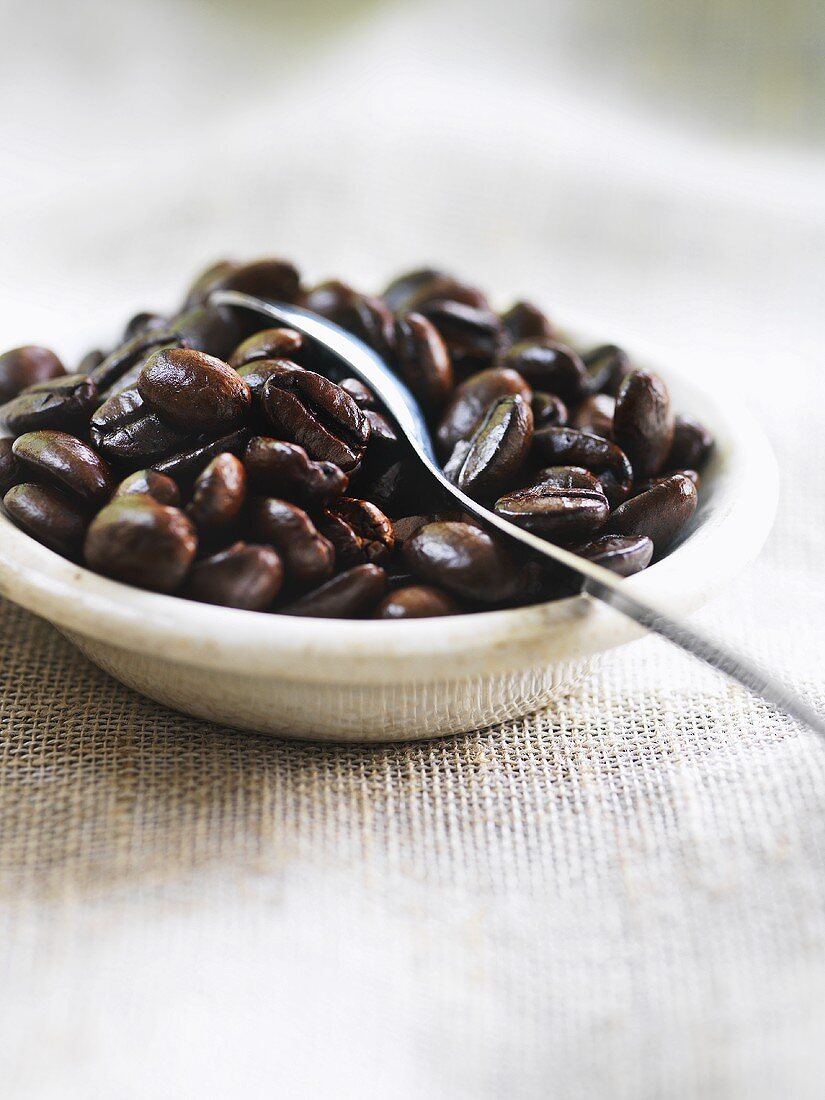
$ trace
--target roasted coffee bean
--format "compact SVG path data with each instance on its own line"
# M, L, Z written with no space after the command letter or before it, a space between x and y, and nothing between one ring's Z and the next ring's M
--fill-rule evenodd
M248 432L244 429L240 429L213 440L195 446L159 460L152 465L154 469L171 477L181 485L189 485L214 457L223 452L227 452L238 455L242 454L248 439Z
M297 301L300 295L300 280L298 272L294 265L287 261L271 258L267 258L256 261L224 268L214 273L211 281L205 279L201 292L205 296L200 300L205 300L214 290L231 290L269 301L292 303Z
M192 499L185 511L200 531L227 527L237 519L243 507L246 496L246 471L240 459L231 453L223 452L210 461L195 481Z
M697 471L689 469L681 469L677 470L672 470L667 473L656 478L646 479L642 481L634 481L628 500L645 492L664 481L668 477L677 474L684 476L691 480L698 491L701 485L701 476Z
M39 542L67 558L75 561L79 556L86 529L86 518L80 505L66 494L52 488L30 483L22 483L14 486L5 495L3 501L5 511L14 523Z
M418 306L415 311L421 314L433 324L443 338L453 363L470 363L476 367L491 365L503 341L503 325L498 315L491 310L463 304L453 300L437 299Z
M257 537L275 547L282 558L288 578L299 585L318 585L332 575L335 559L335 553L332 543L322 535L308 514L295 504L276 498L269 497L260 499L254 503L251 516L251 526Z
M643 536L609 534L600 536L592 541L574 548L577 554L623 577L632 575L646 568L653 556L654 546L650 538Z
M87 503L99 503L108 499L114 487L114 481L108 466L88 444L67 433L51 430L43 430L20 435L13 445L14 454L30 480L36 480L63 491L67 491Z
M369 562L376 563L386 559L393 549L395 541L392 523L382 511L369 501L350 497L341 497L327 504L318 523L322 531L334 546L337 561L346 567Z
M511 347L502 358L502 366L515 370L534 388L555 394L568 404L575 403L583 398L587 392L588 376L581 358L568 346L557 341L545 339L524 341Z
M589 389L591 393L601 392L616 397L624 379L632 370L627 354L616 345L601 345L583 354L582 359L589 376Z
M92 378L82 375L65 375L65 376L36 383L28 387L17 396L0 407L0 423L4 423L14 436L45 428L70 430L84 422L98 403L98 389Z
M436 302L446 301L489 312L490 305L486 295L478 288L454 277L441 273L428 282L422 284L402 301L396 309L397 313L418 311Z
M247 314L240 310L223 307L200 305L185 313L174 318L170 323L182 345L191 349L206 352L224 361L242 341L248 335L257 328L258 319Z
M121 482L114 493L115 497L137 493L151 496L160 504L176 506L180 505L180 491L174 480L166 475L150 469L144 469L134 472Z
M354 469L363 457L370 431L369 421L350 396L337 385L321 375L285 363L271 375L263 388L262 403L266 416L275 430L290 441L300 444L316 460L333 462L346 472Z
M393 312L400 313L407 308L407 302L424 287L432 285L434 281L443 278L451 278L443 272L437 269L425 267L404 273L391 281L381 293L381 297Z
M230 366L237 370L247 364L260 360L285 359L296 359L304 345L304 338L301 333L289 328L270 328L256 333L241 343L234 351L229 360Z
M546 340L553 340L555 335L553 326L544 313L529 301L517 301L507 312L502 315L502 321L508 342L514 345L523 341Z
M586 537L601 528L609 516L609 507L607 499L601 489L562 487L549 480L503 495L495 503L496 513L513 523L552 541L568 542Z
M245 449L243 460L251 481L258 490L273 495L295 497L302 501L323 501L345 493L349 478L335 463L311 460L302 446L296 444L254 435Z
M235 261L221 260L209 266L200 273L190 286L185 297L183 311L193 310L204 303L212 289L216 287L220 280L226 277L238 269L241 265Z
M159 504L153 497L136 494L117 497L102 509L92 521L86 535L84 551L87 565L95 571L125 583L156 591L170 593L180 588L197 551L197 537L193 525L183 512L176 508Z
M0 437L0 494L4 494L14 485L22 479L22 471L13 451L13 439L9 437Z
M475 526L460 522L437 522L425 525L403 544L402 553L404 563L413 574L425 581L447 589L466 598L487 604L500 602L518 595L522 581L518 565L506 549L486 532Z
M320 587L280 610L286 615L331 618L357 618L369 613L381 597L386 586L386 574L384 569L374 564L363 564L339 574Z
M91 438L96 448L109 460L130 463L150 463L185 447L191 442L191 435L177 430L164 422L146 404L136 388L131 388L108 398L96 411L90 421Z
M623 535L645 535L652 540L657 554L661 553L673 540L695 511L697 503L697 490L692 481L683 475L674 474L660 480L647 491L625 502L611 515L606 528L608 532Z
M178 346L178 339L174 330L166 327L162 329L148 329L140 332L128 339L102 360L90 373L102 393L123 378L130 369L145 361L150 353L161 345L171 348Z
M92 349L85 354L81 359L78 365L76 373L87 377L105 358L104 352L98 349Z
M291 362L283 359L262 359L250 362L238 368L238 374L249 387L254 406L259 408L264 385L270 376L281 366L285 363Z
M579 430L604 437L610 440L612 434L613 418L615 407L615 399L608 394L598 393L587 398L579 405L572 419L572 425Z
M437 441L442 457L446 458L451 455L457 442L469 438L490 406L501 397L518 394L528 403L532 400L532 390L522 376L510 369L491 368L477 373L457 387L437 430Z
M195 563L192 567L182 594L192 600L250 611L264 611L272 605L281 588L283 577L283 565L277 552L269 546L249 545L243 542L237 542L228 548Z
M248 385L228 364L205 353L187 349L167 349L152 355L143 368L137 385L142 397L161 418L175 429L195 434L226 431L240 424L251 406L251 393Z
M376 400L374 395L363 382L356 378L352 377L340 379L337 383L345 392L349 394L360 408L366 410L375 408Z
M636 370L625 378L617 397L613 420L613 439L629 458L636 480L655 476L663 467L673 442L674 430L674 419L667 387L657 374Z
M392 312L382 299L363 294L339 280L329 280L313 288L304 298L304 307L341 326L366 343L385 359L389 359L394 341Z
M552 466L540 469L537 473L533 484L544 484L554 487L560 491L571 490L590 490L603 492L599 478L590 471L582 467L570 466Z
M475 499L482 499L497 496L520 471L530 450L533 436L533 416L531 408L519 394L502 397L489 409L468 443L468 449L457 475L456 482L459 488Z
M535 428L550 426L563 426L567 424L569 419L569 413L566 405L558 396L541 391L533 392L531 404Z
M169 318L151 311L142 311L132 316L124 330L123 341L127 342L139 335L153 331L158 331L167 329L169 325Z
M25 389L33 384L46 382L65 375L65 369L59 358L49 349L37 346L29 345L12 349L0 355L0 404L9 401Z
M399 437L393 426L383 414L373 409L365 409L364 414L370 425L370 446L387 447L396 446L399 442Z
M424 585L412 585L397 588L381 600L373 613L373 618L390 620L401 619L438 617L460 613L460 609L454 598L447 592L432 586Z
M689 469L701 471L712 449L714 441L711 432L698 421L688 417L675 416L673 441L664 465L669 470Z
M540 457L551 460L554 465L581 466L598 475L602 488L612 508L626 497L631 488L633 472L627 458L621 449L613 443L598 436L567 427L548 427L535 432L533 448Z
M421 314L409 313L398 320L395 325L395 354L398 370L405 382L426 411L436 411L444 406L454 389L454 376L451 360L445 343L435 326Z
M406 516L393 521L394 531L397 547L413 536L421 527L434 522L461 522L476 526L480 526L477 520L468 514L457 510L453 510L427 514Z

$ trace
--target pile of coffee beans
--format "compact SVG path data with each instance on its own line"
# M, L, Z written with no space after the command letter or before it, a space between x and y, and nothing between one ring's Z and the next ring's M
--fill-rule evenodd
M446 615L537 602L571 590L541 564L523 558L460 511L429 479L362 382L334 374L322 351L294 330L268 327L250 311L209 305L210 292L223 288L302 306L344 327L375 349L406 382L426 411L446 474L462 490L512 522L626 577L664 553L695 510L701 469L713 445L709 431L692 419L675 415L663 379L634 365L617 345L575 349L563 341L544 312L524 300L499 314L479 288L437 269L418 269L393 280L380 295L363 294L337 279L306 288L291 263L269 259L245 264L223 261L198 276L175 316L141 313L131 319L114 349L90 351L70 374L55 353L38 346L17 347L0 356L0 489L6 514L25 532L65 557L127 584L217 605L300 616L395 619Z

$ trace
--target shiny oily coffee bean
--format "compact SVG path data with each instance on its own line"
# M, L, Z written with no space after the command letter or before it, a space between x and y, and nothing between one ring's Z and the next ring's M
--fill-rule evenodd
M224 259L210 265L198 274L187 290L183 306L184 311L192 310L205 302L209 294L222 278L226 277L238 269L241 265L237 262Z
M241 342L248 335L257 327L257 323L246 312L226 307L219 307L200 305L188 312L177 316L170 321L180 343L187 348L204 352L224 361Z
M344 391L350 395L359 407L364 410L368 410L374 408L376 404L375 396L369 388L357 378L352 377L348 377L339 380L337 383Z
M322 535L309 515L296 504L276 498L260 498L253 504L250 520L252 528L258 538L276 548L282 558L288 579L301 585L318 585L332 575L335 559L335 553L332 543Z
M495 503L496 513L520 527L553 541L567 542L589 536L603 526L609 515L608 501L600 489L565 487L546 481L512 492L501 497Z
M40 346L28 345L11 349L0 356L0 404L9 401L31 385L48 381L65 375L65 369L61 361L51 350Z
M300 352L305 342L302 334L292 329L284 328L270 328L256 333L241 343L232 354L229 360L229 365L237 370L247 364L260 360L285 359L294 359Z
M114 495L116 497L137 493L151 496L160 504L176 506L180 505L180 491L175 481L170 477L151 469L145 469L136 471L123 480L116 489Z
M410 389L426 411L436 411L443 407L452 393L455 382L451 360L445 343L435 326L420 313L408 313L396 321L394 334L395 346L395 361L399 372Z
M5 404L0 407L0 419L14 436L45 428L69 430L85 422L98 403L98 388L93 379L83 375L67 375L33 384Z
M555 394L568 404L575 403L583 398L587 392L588 376L581 358L569 347L557 341L545 339L520 342L510 348L502 358L502 366L515 370L534 388Z
M86 517L77 502L64 493L52 488L30 483L22 483L11 488L5 495L3 501L5 510L14 523L39 542L65 557L74 560L79 558L86 529Z
M0 437L0 494L5 494L13 485L22 480L22 471L13 451L13 439L9 437Z
M191 442L191 435L176 429L164 422L145 402L136 388L131 388L111 396L94 412L90 422L90 435L95 446L108 460L132 463L148 463L184 448Z
M266 258L245 264L226 266L213 271L211 278L207 278L205 273L198 293L203 296L198 300L203 301L215 290L231 290L267 300L291 303L296 302L300 294L300 278L296 267L290 262L275 258Z
M527 301L517 301L501 318L508 343L515 344L523 341L552 340L555 335L553 326L544 313L533 304Z
M389 357L394 340L392 311L382 299L361 293L340 280L329 280L318 285L308 292L304 300L304 307L341 326L366 343L385 358Z
M535 476L534 485L542 484L554 487L562 491L584 489L602 492L601 483L598 477L590 471L582 467L570 466L551 466L539 470Z
M629 536L609 534L600 536L585 544L573 548L577 554L623 577L632 575L646 568L652 558L654 550L653 542L646 536Z
M79 362L76 373L87 377L105 358L105 353L98 349L92 349L85 354Z
M252 361L238 368L238 374L246 383L249 387L254 406L260 409L260 401L265 383L284 363L290 363L290 361L282 359L262 359Z
M613 443L599 436L568 427L547 427L535 432L533 448L538 455L551 461L553 465L580 466L598 475L602 488L612 507L627 496L631 488L633 472L627 458L622 450Z
M165 316L152 311L142 311L132 316L125 327L123 337L124 342L128 341L140 334L167 329L169 325L169 318Z
M535 428L550 426L563 426L567 424L569 419L569 412L565 403L556 395L536 390L533 394L531 405Z
M248 439L248 432L243 428L209 441L160 459L152 465L154 469L171 477L182 486L190 485L211 460L225 451L237 455L242 453Z
M392 280L381 293L381 297L394 313L400 313L409 308L408 303L422 288L431 286L436 280L451 278L446 273L434 268L425 267L406 272Z
M582 359L589 376L589 389L591 393L601 392L616 397L624 379L632 369L627 354L616 345L601 345L583 353Z
M295 497L301 501L323 501L344 493L348 485L348 476L334 463L311 460L302 446L262 436L252 436L243 455L243 461L253 485L260 491L277 496Z
M491 368L473 375L457 387L437 429L437 443L443 458L451 456L457 442L468 439L489 407L501 397L518 394L528 403L532 400L532 389L521 375L511 369Z
M358 618L369 613L384 593L386 585L386 571L375 564L362 564L339 574L312 592L280 610L284 615L331 618Z
M655 476L661 470L670 451L674 435L674 417L667 387L660 377L652 373L636 370L625 378L617 397L613 420L613 439L629 458L636 480Z
M334 547L337 561L346 567L358 564L380 562L389 556L395 544L392 522L378 507L369 501L351 497L340 497L325 506L319 526Z
M438 299L416 306L415 310L431 322L439 332L447 347L451 359L454 364L464 361L479 365L489 365L494 360L503 341L504 328L498 315L488 308L478 308L449 299Z
M138 390L142 397L161 418L175 429L195 434L225 431L238 426L251 406L251 393L248 385L228 364L206 353L187 349L167 349L152 355L141 372L138 382Z
M344 390L323 376L285 363L266 382L262 395L262 404L267 419L277 433L302 446L313 459L335 463L346 472L355 468L363 456L370 433L370 424L364 413Z
M447 589L465 598L487 604L495 603L512 598L519 593L521 581L520 572L516 562L505 548L479 527L460 522L438 522L425 525L403 544L402 555L404 563L411 573L427 582Z
M223 452L211 460L195 481L193 495L185 510L200 531L227 527L238 518L245 502L247 475L241 460L232 453Z
M463 522L472 525L479 526L478 522L471 515L455 510L449 511L418 515L409 515L393 521L394 531L397 547L410 538L422 527L430 523L439 522Z
M579 430L604 437L609 440L612 434L613 418L615 407L615 399L608 394L598 393L586 398L576 410L572 420L572 425Z
M405 312L418 311L436 302L447 301L484 311L490 311L490 304L485 294L477 287L449 275L442 274L425 284L421 285L414 293L410 294L402 306L396 312Z
M660 480L647 491L625 502L611 514L607 527L609 533L625 535L645 535L652 540L657 554L662 552L673 540L697 508L697 490L692 481L683 475L673 474Z
M88 503L105 501L111 494L114 487L114 480L108 466L88 444L67 433L51 430L43 430L20 435L13 444L14 455L29 477L70 493Z
M665 463L665 468L671 470L687 469L694 470L701 470L709 455L714 443L713 437L709 430L698 421L691 418L677 415L675 419L673 441Z
M182 595L199 602L251 611L264 611L270 607L281 589L283 578L283 565L277 552L269 546L250 545L239 542L216 554L198 561L192 566Z
M90 373L101 392L111 387L138 363L144 361L151 350L163 344L171 348L179 345L175 330L166 327L162 329L150 329L139 332L128 339L108 355Z
M393 426L383 414L373 409L367 409L363 411L370 425L370 433L369 438L371 447L376 446L380 448L392 448L398 445L399 437Z
M411 585L395 589L382 599L373 613L373 618L388 620L437 617L461 613L456 601L448 592L429 585Z
M634 482L629 498L630 499L647 491L674 474L682 475L692 481L698 491L701 486L701 476L697 471L689 469L680 469L678 470L673 470L656 478L648 479L642 481Z
M518 394L501 398L491 406L468 443L467 452L457 473L456 484L468 495L479 500L498 495L519 472L530 451L533 434L533 416L531 406Z
M111 578L146 589L169 593L180 587L194 559L197 548L197 535L191 522L180 509L160 504L148 495L130 494L116 498L103 508L92 521L87 532L84 550L86 562L91 569Z

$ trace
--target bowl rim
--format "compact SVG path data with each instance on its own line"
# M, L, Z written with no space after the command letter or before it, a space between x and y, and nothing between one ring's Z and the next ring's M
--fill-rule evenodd
M303 618L217 607L138 589L96 574L57 555L20 530L0 512L0 593L62 629L139 654L251 676L276 675L302 681L380 683L453 678L540 667L556 661L575 661L644 635L644 630L603 604L581 595L525 607L405 622ZM673 390L677 409L707 422L718 440L712 460L712 507L686 538L661 561L625 581L631 591L680 616L704 604L756 556L770 531L778 503L779 481L776 461L766 435L731 384L714 382L713 390L698 387L690 378L691 364L673 351L632 337L621 341L634 362L660 372ZM576 325L574 339L583 346L597 342L580 334L600 331L594 324Z

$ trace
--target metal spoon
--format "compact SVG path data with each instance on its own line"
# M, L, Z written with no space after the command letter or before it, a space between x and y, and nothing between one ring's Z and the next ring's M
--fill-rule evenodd
M214 291L209 300L211 305L236 307L258 313L279 324L300 331L337 360L347 374L361 379L384 405L414 452L443 490L483 524L582 580L582 594L598 599L712 667L720 671L825 737L825 719L789 688L760 668L691 626L629 592L621 579L602 567L514 525L470 498L446 478L438 463L426 421L414 396L374 351L357 338L330 321L294 305L273 303L234 291Z

